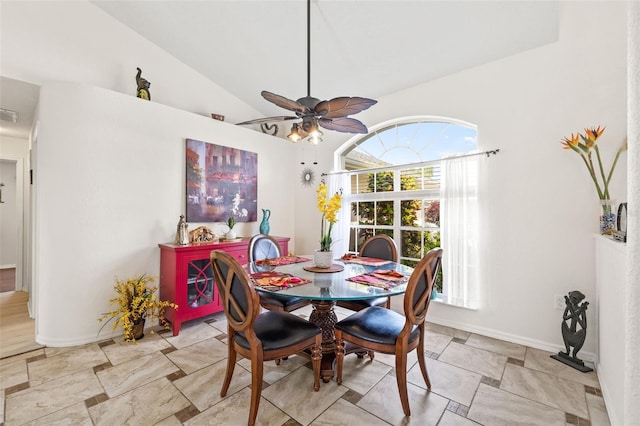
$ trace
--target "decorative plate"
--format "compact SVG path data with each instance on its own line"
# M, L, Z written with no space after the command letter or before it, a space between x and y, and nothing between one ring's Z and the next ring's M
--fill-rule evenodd
M304 168L302 172L300 177L302 185L306 186L310 186L314 184L315 179L315 175L313 170L310 168Z
M618 208L617 219L617 229L618 231L626 233L627 231L627 203L621 203Z

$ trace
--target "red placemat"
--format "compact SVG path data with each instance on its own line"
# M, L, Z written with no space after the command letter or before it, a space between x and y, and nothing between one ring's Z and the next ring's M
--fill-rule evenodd
M276 291L309 283L312 281L310 280L296 277L288 274L272 271L264 272L255 273L250 275L255 285L270 291Z
M344 263L351 263L364 265L369 266L381 266L387 264L392 263L392 261L368 257L363 257L352 255L345 254L341 259Z
M310 261L311 259L306 258L297 256L284 256L275 258L268 259L264 259L256 261L257 266L258 265L279 266L292 264L297 263Z
M362 284L373 286L385 289L389 289L408 281L408 278L402 274L392 270L378 270L376 271L348 278L348 280Z

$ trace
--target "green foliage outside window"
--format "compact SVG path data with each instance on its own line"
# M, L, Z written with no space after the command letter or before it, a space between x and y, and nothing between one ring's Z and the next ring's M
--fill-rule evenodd
M368 188L370 192L393 192L394 171L386 171L384 172L379 172L375 174L370 174L368 181ZM375 191L374 188L374 181L375 183Z
M394 212L393 201L378 201L376 204L376 225L388 225L393 226L394 220Z
M433 200L430 204L426 210L425 214L427 221L434 224L439 227L440 223L440 200Z
M403 230L401 234L401 256L421 259L428 250L440 246L440 231L427 231L417 230L413 231ZM358 214L358 224L363 225L392 226L394 221L393 201L379 201L373 202L366 202L352 203L353 215ZM400 200L400 225L415 227L419 226L418 213L422 207L422 202L418 200ZM394 171L384 171L368 175L368 192L393 192ZM420 189L415 174L401 174L400 179L401 191L408 191ZM393 231L389 229L375 229L359 229L357 238L359 246L368 238L376 234L383 233L393 237ZM426 213L427 219L439 225L439 201L434 201L429 206ZM440 270L436 283L437 292L442 292L442 274ZM415 266L417 261L405 259L400 262L410 266ZM425 175L430 175L426 168Z
M375 202L359 202L357 208L358 206L360 212L359 217L358 223L361 225L373 225L375 216ZM356 202L353 205L353 213L356 214Z

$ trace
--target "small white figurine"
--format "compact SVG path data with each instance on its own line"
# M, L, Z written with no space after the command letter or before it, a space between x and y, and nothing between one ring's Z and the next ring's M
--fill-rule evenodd
M185 245L189 244L189 239L188 226L185 220L185 215L180 215L179 221L177 225L177 230L175 239L174 244L179 245Z

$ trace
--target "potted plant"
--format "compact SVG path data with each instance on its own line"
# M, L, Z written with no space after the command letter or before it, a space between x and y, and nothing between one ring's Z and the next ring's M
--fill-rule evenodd
M321 226L321 230L320 249L314 253L314 260L317 268L328 268L332 267L333 255L331 247L333 242L331 234L333 226L338 220L337 214L341 207L342 197L341 191L334 194L328 198L328 191L326 183L323 180L317 188L317 208L322 213Z
M605 131L605 127L597 126L599 127L585 128L584 133L571 134L571 137L565 137L561 142L564 149L573 151L581 157L595 186L596 191L602 207L602 214L600 217L600 232L603 234L612 234L615 228L615 219L616 215L612 212L612 206L613 202L609 192L609 186L614 171L621 153L627 150L628 146L627 140L624 141L617 151L611 167L607 171L603 164L598 144L599 139ZM594 165L594 161L592 157L592 152L595 152L597 168Z
M110 320L114 320L114 330L121 326L126 342L134 342L142 337L146 318L155 318L162 325L169 329L164 316L164 312L167 307L177 309L177 305L170 302L157 300L156 295L157 287L147 285L155 280L143 274L124 280L117 279L114 286L117 296L110 300L110 304L116 308L104 314L97 320L100 322L105 321L98 334Z
M236 222L233 216L230 216L227 221L227 225L229 229L225 235L227 240L232 240L236 238L236 234L233 228L235 226Z

